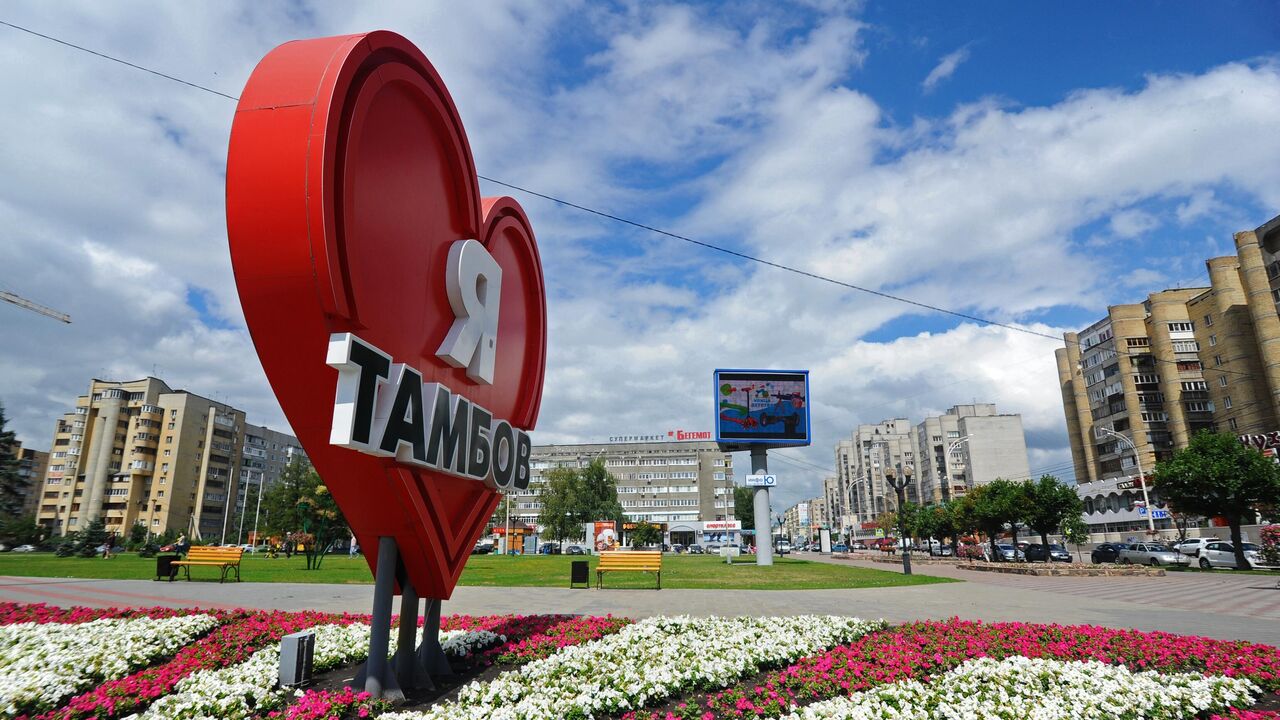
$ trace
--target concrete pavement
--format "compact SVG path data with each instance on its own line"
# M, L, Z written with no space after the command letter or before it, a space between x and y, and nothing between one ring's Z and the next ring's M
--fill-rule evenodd
M1223 574L1170 575L1163 578L1045 578L970 572L948 567L918 567L917 573L959 578L966 582L912 587L819 590L643 590L459 587L444 607L445 613L540 613L607 614L641 617L659 614L748 615L843 614L894 621L949 618L1101 625L1280 644L1280 592L1273 579ZM265 583L157 582L141 580L94 580L0 577L0 600L88 606L199 606L209 608L247 607L269 609L370 612L373 586ZM852 563L885 570L892 567L862 560Z

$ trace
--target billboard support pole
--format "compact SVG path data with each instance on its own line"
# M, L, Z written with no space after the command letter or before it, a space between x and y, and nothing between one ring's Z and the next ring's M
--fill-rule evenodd
M768 488L764 486L754 487L753 502L756 536L756 563L760 566L771 566L773 562L772 536L770 534L770 522L771 514ZM762 447L753 447L750 454L751 460L752 474L761 475L768 473L767 460L767 449ZM762 521L765 532L761 533Z

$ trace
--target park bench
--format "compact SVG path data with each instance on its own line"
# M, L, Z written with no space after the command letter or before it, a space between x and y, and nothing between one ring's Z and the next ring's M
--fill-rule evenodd
M218 567L221 572L220 582L224 582L231 570L235 570L236 580L240 581L239 565L243 554L243 548L237 547L205 547L197 546L191 548L186 558L172 563L172 567L182 567L190 582L190 566L209 566Z
M656 574L657 585L656 589L661 589L661 577L662 553L658 551L613 551L600 553L599 562L596 569L598 589L602 587L604 573L618 571L652 572Z

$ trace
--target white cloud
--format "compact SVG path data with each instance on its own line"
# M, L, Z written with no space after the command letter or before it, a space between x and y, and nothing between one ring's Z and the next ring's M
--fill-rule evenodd
M1110 218L1109 223L1111 232L1118 237L1126 239L1144 235L1159 227L1160 221L1155 215L1140 209L1129 209L1114 213Z
M970 52L968 47L961 47L943 57L921 83L923 92L927 94L932 92L938 84L948 79L955 73L959 66L969 58Z
M1280 75L1272 64L1228 64L1197 75L1153 76L1137 91L1083 89L1048 107L1016 107L985 100L899 128L855 82L864 54L857 20L832 15L811 28L787 28L777 17L745 21L700 8L637 5L615 10L577 3L484 3L466 5L148 6L84 4L76 13L35 3L14 12L15 20L235 94L260 55L287 38L388 27L406 34L432 58L459 104L480 169L485 173L843 280L1001 319L1031 321L1052 307L1103 308L1126 272L1133 283L1154 280L1098 260L1073 234L1082 227L1135 228L1132 210L1150 199L1184 203L1177 218L1248 216L1222 198L1246 194L1261 207L1280 204ZM54 418L96 374L127 378L156 371L173 384L241 406L255 422L284 426L240 320L223 231L222 168L233 103L16 34L0 47L0 86L7 152L0 155L1 282L76 316L72 327L0 306L8 343L0 358L0 396L24 441L48 444ZM522 197L540 240L550 291L550 349L539 441L587 441L622 433L706 428L712 420L710 374L717 365L812 367L817 443L796 456L830 467L832 444L858 423L935 412L976 398L1024 415L1034 470L1068 460L1051 340L969 325L877 343L864 340L913 309L734 259ZM187 287L207 288L233 328L210 330L183 301ZM780 504L816 494L822 473L790 467ZM593 49L585 69L553 52L568 37ZM673 221L661 215L668 202L689 210Z

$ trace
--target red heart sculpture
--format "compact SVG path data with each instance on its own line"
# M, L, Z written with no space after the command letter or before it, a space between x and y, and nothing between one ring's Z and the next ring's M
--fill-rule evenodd
M521 429L533 429L538 413L545 369L546 329L545 292L539 256L527 216L512 198L481 198L470 148L455 105L435 69L413 44L395 33L381 32L297 41L276 47L257 65L241 97L232 129L227 166L227 219L233 268L248 327L271 386L306 452L337 501L374 569L379 536L395 537L409 578L421 597L449 598L472 548L498 503L499 493L483 484L329 444L338 372L325 363L330 334L350 332L421 373L425 382L438 382ZM496 358L492 385L479 384L435 355L455 319L444 281L450 246L461 239L479 239L502 270Z

